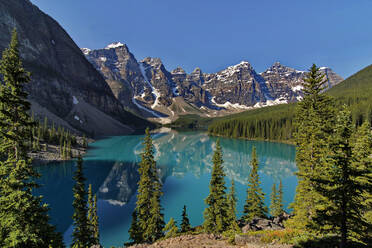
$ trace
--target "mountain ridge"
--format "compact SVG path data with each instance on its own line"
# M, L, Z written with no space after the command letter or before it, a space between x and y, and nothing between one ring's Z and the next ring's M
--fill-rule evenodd
M189 74L180 66L168 72L160 58L147 57L138 61L125 43L115 42L102 49L93 49L81 48L87 58L104 77L119 100L135 113L149 119L164 123L172 121L185 114L195 114L206 117L212 117L221 116L250 109L299 101L302 97L302 83L306 72L285 66L277 62L261 73L257 73L251 64L246 60L214 73L204 73L198 66ZM321 67L321 71L325 74L328 80L328 88L332 87L344 79L327 67Z

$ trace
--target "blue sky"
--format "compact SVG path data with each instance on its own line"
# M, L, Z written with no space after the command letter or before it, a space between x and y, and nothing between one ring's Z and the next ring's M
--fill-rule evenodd
M299 0L168 0L43 0L30 0L60 23L80 47L102 48L116 40L126 44L138 60L148 56L161 58L167 69L171 70L179 66L190 72L196 67L200 67L205 72L215 72L244 60L249 61L259 73L277 61L285 65L303 70L309 68L312 63L333 68L340 76L347 77L372 63L372 0L315 0L309 1Z

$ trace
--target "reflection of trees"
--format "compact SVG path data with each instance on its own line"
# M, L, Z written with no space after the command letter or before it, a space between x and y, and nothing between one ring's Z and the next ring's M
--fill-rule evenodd
M183 133L171 132L153 135L153 142L155 149L155 157L159 170L160 175L163 180L168 176L182 177L187 173L191 173L198 177L206 173L209 173L212 166L212 157L216 138L210 137L204 133L189 132ZM275 180L283 179L292 175L296 168L294 161L295 151L294 147L286 144L230 139L221 138L221 144L223 148L224 167L228 177L245 184L250 171L251 150L253 146L256 146L260 164L260 172L272 177ZM136 162L138 162L142 147L141 144L140 136L129 136L127 137L117 137L113 138L113 145L103 147L98 151L113 160L116 156L117 161L113 167L109 175L100 187L99 198L109 200L114 204L125 204L136 191L138 178Z
M100 200L105 200L113 204L125 205L136 192L138 178L137 165L142 147L142 136L127 136L125 137L115 137L96 142L85 158L84 167L84 173ZM179 133L172 132L153 135L155 151L155 156L162 182L169 176L182 177L187 173L191 173L197 177L210 172L212 165L212 157L216 138L210 137L206 134L193 132L187 133ZM221 145L223 149L224 168L228 177L245 184L250 171L249 163L252 146L256 146L260 164L260 172L270 176L276 180L291 176L296 169L294 162L295 150L293 146L276 143L247 141L221 138ZM64 232L71 224L71 217L73 210L71 205L72 199L72 176L74 169L74 162L67 162L38 167L38 171L44 175L38 182L45 186L38 189L35 193L44 195L44 199L51 207L52 222L58 225L58 230Z
M35 194L39 195L43 195L43 201L49 205L50 209L49 214L50 214L52 223L57 225L58 231L65 232L72 222L71 217L73 213L72 203L73 197L72 189L74 182L72 178L75 167L75 163L71 161L67 162L55 163L36 167L37 171L43 176L37 181L42 187L35 190ZM97 192L99 187L110 172L113 162L107 161L89 161L84 163L84 175L87 179L87 184L92 184L92 188L93 192Z
M286 144L275 143L221 138L221 144L223 151L224 167L227 175L237 181L245 183L250 171L249 163L251 159L250 155L253 146L256 146L260 164L260 172L270 176L276 180L283 179L292 175L296 168L294 161L295 153L294 147ZM159 164L172 168L171 175L176 176L182 176L185 172L193 173L196 177L209 172L212 165L212 157L216 138L203 133L190 132L177 134L173 133L166 134L154 139L154 144L157 151L157 160Z

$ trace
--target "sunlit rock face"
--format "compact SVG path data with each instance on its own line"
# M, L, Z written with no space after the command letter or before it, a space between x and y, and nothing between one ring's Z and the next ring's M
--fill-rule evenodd
M306 73L280 64L276 61L270 68L258 74L249 62L243 61L238 64L229 67L216 73L203 73L199 67L188 74L181 66L169 72L165 67L161 59L148 57L139 62L124 43L116 42L103 49L93 50L83 48L82 50L88 59L105 78L115 95L126 107L143 116L149 118L153 117L155 121L174 120L180 115L189 114L195 114L203 116L219 116L261 107L300 101L303 96L303 86ZM326 90L344 80L328 67L321 67L320 71L325 75Z
M12 30L16 28L19 40L21 57L26 70L30 71L32 80L26 89L29 93L29 99L32 104L32 110L36 116L42 118L46 117L57 124L76 132L83 131L89 134L93 133L97 135L124 134L132 132L132 122L138 122L139 118L124 110L124 106L117 99L106 81L98 71L88 61L80 49L60 25L53 19L41 11L28 0L0 0L0 53L9 46ZM89 53L86 48L83 53ZM102 120L97 123L97 119Z

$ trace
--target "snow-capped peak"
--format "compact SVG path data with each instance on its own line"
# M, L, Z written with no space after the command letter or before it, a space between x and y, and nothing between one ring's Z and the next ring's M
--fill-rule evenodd
M91 49L87 48L81 48L81 51L86 55L88 55L91 51Z
M112 43L105 47L107 48L104 49L114 49L115 48L124 46L125 45L120 42L115 42L113 43Z

